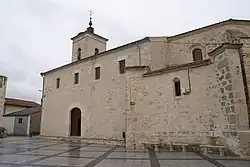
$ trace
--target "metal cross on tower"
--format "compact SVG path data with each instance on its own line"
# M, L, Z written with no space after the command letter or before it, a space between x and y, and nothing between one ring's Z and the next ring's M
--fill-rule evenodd
M91 9L89 12L90 18L89 25L91 28L92 24L92 17L93 11Z

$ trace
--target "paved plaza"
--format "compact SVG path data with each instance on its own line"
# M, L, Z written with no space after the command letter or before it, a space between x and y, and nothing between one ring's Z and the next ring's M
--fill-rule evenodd
M80 144L41 138L15 137L8 137L4 139L0 138L0 167L17 167L21 166L28 167L47 167L58 166L70 167L74 166L91 167L143 167L250 167L250 160L242 159L235 157L207 156L198 153L188 152L185 153L181 152L164 152L156 153L153 151L143 150L139 151L127 150L125 153L125 149L121 147L93 144Z

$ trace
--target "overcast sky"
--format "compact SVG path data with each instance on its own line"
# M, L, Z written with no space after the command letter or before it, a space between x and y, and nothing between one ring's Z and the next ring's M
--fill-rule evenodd
M40 102L42 83L42 79L40 73L70 62L71 58L71 37L75 36L78 32L83 31L87 28L89 18L88 11L93 9L93 24L96 33L109 39L108 48L110 48L148 36L169 36L231 18L240 19L250 19L250 0L0 0L0 75L8 76L7 97L20 98Z

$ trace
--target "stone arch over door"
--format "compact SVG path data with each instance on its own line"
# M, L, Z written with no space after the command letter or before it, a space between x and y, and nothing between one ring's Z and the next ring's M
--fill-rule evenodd
M81 110L78 108L73 108L70 112L70 136L81 136Z

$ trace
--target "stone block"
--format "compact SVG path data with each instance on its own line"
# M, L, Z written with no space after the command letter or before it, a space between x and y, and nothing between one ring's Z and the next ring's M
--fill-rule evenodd
M227 100L227 96L225 95L221 97L223 101L224 100Z
M234 132L230 132L230 135L235 137L236 135L237 137L237 132L233 131Z
M221 69L227 66L229 62L228 58L225 58L223 59L218 63L217 68L220 69Z
M229 129L232 130L236 130L236 126L238 125L235 124L231 124L230 126L229 124Z
M233 99L234 95L233 97L233 92L232 92L228 94L229 96L228 95L229 99Z
M225 76L226 79L230 79L232 77L230 73L227 73Z
M223 81L222 84L222 86L225 86L229 83L227 81Z
M224 88L220 88L220 92L223 93L224 93Z
M236 116L234 115L229 115L228 118L229 123L232 124L236 123Z
M225 106L225 102L221 102L221 106Z
M226 115L227 114L231 112L231 111L230 107L226 107L225 110Z
M227 85L225 88L226 90L231 91L232 91L232 85L230 84L231 85Z
M224 79L224 75L223 75L218 78L220 81Z
M223 132L223 134L225 137L229 137L229 132Z
M235 113L235 106L231 106L231 112L234 113Z

